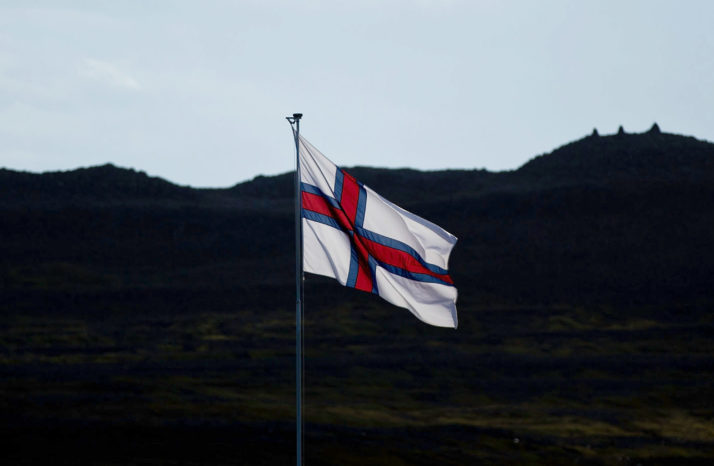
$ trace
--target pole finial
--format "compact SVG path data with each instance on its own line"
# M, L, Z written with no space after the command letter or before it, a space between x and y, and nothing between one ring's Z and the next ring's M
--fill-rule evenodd
M302 118L303 114L301 113L295 113L291 116L287 116L286 118L289 122L291 125L297 122Z

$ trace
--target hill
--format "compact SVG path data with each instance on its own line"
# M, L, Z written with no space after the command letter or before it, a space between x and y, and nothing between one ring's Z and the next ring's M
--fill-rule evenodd
M357 167L349 169L359 179L393 201L443 226L460 238L452 263L456 282L464 283L461 300L476 303L492 300L514 302L525 300L544 303L608 301L657 302L710 299L714 292L709 284L714 272L714 253L709 246L714 219L714 144L682 136L663 133L656 127L644 134L591 135L540 156L511 172L494 173L482 170L452 170L428 172ZM112 282L214 288L223 280L249 285L289 283L292 260L292 174L257 178L226 189L198 189L178 186L140 172L105 165L71 171L37 174L0 170L0 203L4 220L2 227L3 282L11 289L42 283L48 264L69 264L95 276L97 283ZM277 293L287 299L289 288ZM78 285L67 279L66 287Z
M582 183L586 182L603 184L630 183L641 183L649 181L667 182L682 184L711 182L714 175L714 147L712 143L678 135L662 133L656 123L648 132L640 134L627 134L622 130L617 134L603 137L595 133L582 139L566 145L550 153L534 158L519 169L519 174L547 180L551 183Z
M306 278L306 448L309 464L709 464L714 456L711 400L714 396L714 325L712 320L714 263L714 144L654 129L642 134L590 135L537 157L514 171L450 170L433 172L356 167L347 170L389 199L437 223L459 237L450 268L459 292L459 329L451 332L423 325L403 310L313 275ZM282 464L293 455L294 277L292 173L258 178L224 189L198 189L181 186L131 170L108 165L39 175L0 169L0 432L11 446L0 457L7 464L49 464L62 457L75 464Z
M138 200L153 201L171 199L188 200L196 197L196 191L190 188L177 186L163 179L149 176L145 173L117 167L111 164L73 170L39 174L0 169L0 202L5 203L49 202L60 203L64 202L101 201L115 203L130 200Z

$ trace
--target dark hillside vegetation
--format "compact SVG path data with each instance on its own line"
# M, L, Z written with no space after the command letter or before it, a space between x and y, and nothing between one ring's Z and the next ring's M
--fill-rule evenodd
M459 330L453 331L425 326L407 312L319 277L306 277L306 450L309 464L709 464L714 457L714 144L664 132L655 127L645 134L591 135L533 159L515 171L451 170L432 172L355 167L347 170L388 199L439 224L460 238L449 264L459 291ZM258 178L224 189L194 189L111 165L38 175L0 169L0 432L10 446L0 456L7 464L286 464L294 455L294 248L292 174Z
M99 200L113 203L133 199L155 200L176 199L194 199L197 193L191 188L178 186L160 178L150 177L145 173L129 169L119 168L111 164L61 172L50 172L39 175L31 173L0 169L0 199L3 203L48 202L55 200L59 202Z

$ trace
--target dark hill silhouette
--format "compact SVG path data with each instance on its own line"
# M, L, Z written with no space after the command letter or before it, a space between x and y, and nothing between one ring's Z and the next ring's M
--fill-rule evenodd
M132 199L139 200L192 199L196 197L196 191L190 188L178 186L158 177L151 177L140 171L117 167L111 164L83 168L67 171L49 172L41 174L0 169L0 199L4 202L49 201L60 202L68 200L98 200L114 202Z
M629 464L709 464L714 450L711 433L712 343L714 195L714 144L653 129L644 134L591 135L538 157L514 171L452 170L428 172L357 167L347 170L387 198L441 225L459 237L449 268L459 291L459 330L432 328L379 299L314 276L306 277L306 439L309 464L568 464L612 464L616 457ZM222 190L181 187L135 171L108 165L59 173L32 174L0 169L0 430L8 445L0 455L1 464L55 464L61 457L74 464L285 464L294 459L294 248L292 174L257 178Z
M386 169L367 167L345 167L359 180L376 189L383 195L394 201L411 204L433 200L449 200L477 196L487 192L520 192L569 185L606 186L648 183L695 184L714 183L714 144L691 137L661 132L656 122L648 132L637 134L620 133L602 136L595 131L590 135L532 159L516 170L504 172L491 172L484 170L449 170L424 172L410 169ZM292 173L269 177L260 176L232 187L227 191L239 197L286 199L293 197Z
M532 160L515 171L496 173L480 170L453 170L426 172L406 169L350 168L351 173L386 197L447 228L461 239L452 258L455 278L461 285L461 301L504 300L533 300L547 302L594 300L659 301L710 299L714 294L709 280L714 274L714 253L710 247L714 221L714 144L683 136L662 133L656 127L646 133L588 136ZM289 299L292 261L292 174L257 178L226 189L199 189L181 187L137 171L106 165L65 172L31 174L6 170L0 171L0 202L3 206L2 244L5 284L14 285L41 282L48 273L44 264L69 263L89 268L105 281L214 289L234 281L248 287L264 284L286 286L272 296ZM41 278L24 279L18 270L35 271ZM62 286L73 286L69 278Z
M714 181L714 144L691 137L662 133L656 123L649 131L641 134L628 134L623 131L613 135L601 136L595 131L591 135L534 158L516 170L505 172L490 172L486 170L449 170L425 172L411 169L387 169L368 167L347 167L348 171L366 184L378 189L384 196L403 202L412 203L434 199L450 199L474 196L489 191L524 191L536 188L583 184L609 185L628 182L708 183ZM289 173L273 176L259 176L226 189L200 189L177 185L157 177L150 177L144 172L106 165L40 174L0 169L0 197L3 201L88 199L109 201L174 199L185 200L228 198L239 200L287 200L293 197L293 174Z
M650 131L640 134L618 134L606 136L592 135L566 145L550 153L534 158L517 170L518 174L546 180L552 183L563 183L572 184L586 182L605 184L627 182L660 181L678 183L714 181L714 144L688 137L660 132L659 127L655 124Z

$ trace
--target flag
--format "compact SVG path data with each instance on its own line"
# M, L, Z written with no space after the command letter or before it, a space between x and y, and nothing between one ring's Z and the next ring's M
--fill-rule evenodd
M390 202L334 164L300 135L299 140L304 271L334 278L345 286L376 294L392 304L407 309L426 324L457 328L457 313L456 308L457 290L448 273L448 260L457 238L440 227Z

